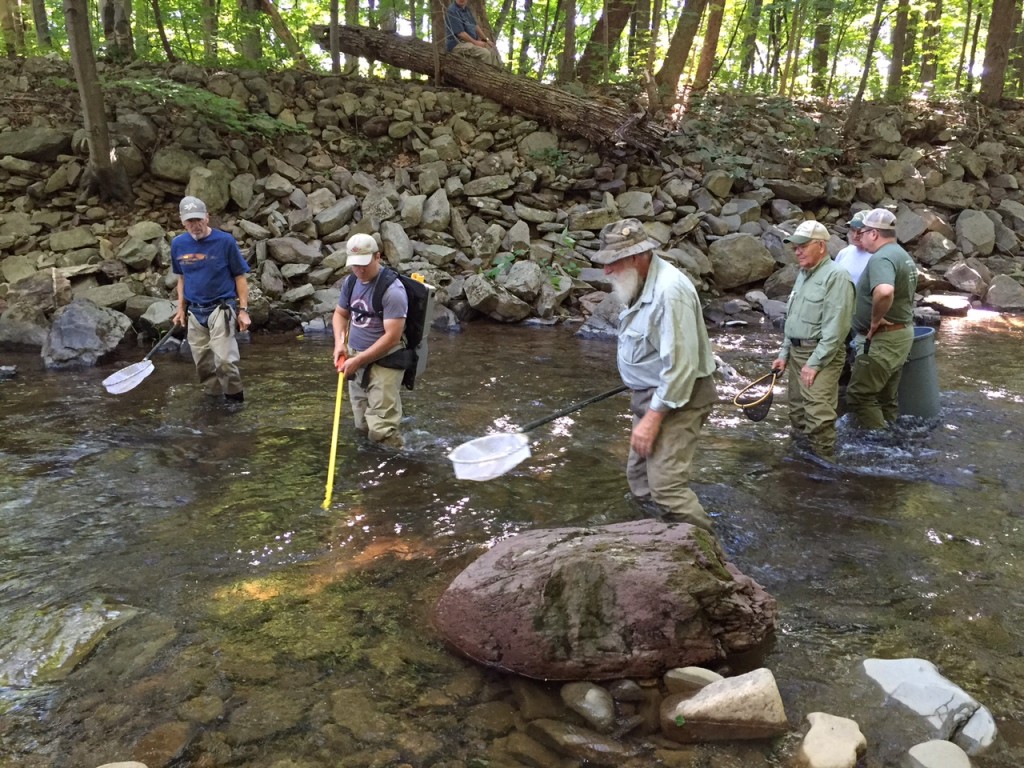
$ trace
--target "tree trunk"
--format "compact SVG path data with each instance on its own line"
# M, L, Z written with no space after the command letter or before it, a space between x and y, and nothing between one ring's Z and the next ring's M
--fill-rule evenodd
M360 22L359 17L359 0L345 0L345 24L351 26L358 26ZM350 73L355 72L358 66L358 61L357 57L347 55L345 58L345 72Z
M1013 72L1013 81L1014 85L1013 92L1013 96L1020 96L1024 82L1024 30L1022 30L1022 10L1018 7L1015 17L1013 27L1015 31L1014 36L1013 48L1011 52L1011 65Z
M753 73L757 49L756 43L760 20L762 12L763 0L747 0L750 9L744 36L741 47L743 52L741 86L745 88L746 84Z
M968 68L966 87L966 92L973 92L974 80L973 74L979 37L983 14L979 11L976 15Z
M814 36L811 54L812 88L816 94L827 99L829 95L827 88L829 65L829 49L831 40L832 18L835 10L833 0L816 0L815 5L815 25Z
M495 36L489 21L485 5L483 0L469 0L468 5L474 17L479 32L494 42ZM528 14L523 14L525 19Z
M240 46L243 57L253 62L261 61L262 57L262 38L259 20L260 4L259 0L239 0L239 6L243 23L243 29Z
M171 47L168 39L163 21L162 14L159 4L159 0L151 0L151 6L154 18L154 23L157 29L167 61L173 63L178 60Z
M329 7L330 18L329 29L329 37L328 44L331 57L332 67L332 73L338 74L341 70L340 55L340 51L338 45L338 30L340 23L340 0L330 0Z
M19 31L20 21L17 12L16 0L0 0L0 34L2 34L7 57L12 59L19 55L23 48L19 43L19 38L23 40L23 31Z
M308 69L308 63L303 52L280 15L277 8L271 0L256 0L261 3L261 10L270 17L272 27L276 35L284 44L289 53L293 58L297 66L303 69Z
M581 98L560 89L515 76L502 69L482 65L474 59L454 54L443 54L438 57L444 81L448 84L502 103L514 110L556 125L571 133L587 138L596 144L609 145L623 144L650 153L656 153L660 148L664 132L660 127L646 121L646 115L634 114L608 101ZM431 45L411 38L381 33L373 30L343 26L339 30L340 47L343 52L388 63L403 69L430 74L434 65L434 53ZM328 31L324 25L311 25L311 33L317 41L325 41Z
M781 30L783 26L783 11L775 5L771 5L768 10L768 58L761 79L762 87L771 86L773 90L778 84L780 72L780 63L782 55L782 47Z
M503 0L499 13L498 20L494 28L494 36L492 39L496 42L499 36L501 36L505 23L508 18L513 5L513 0Z
M577 67L578 78L585 83L592 84L607 77L612 49L616 47L633 7L633 0L607 0L604 11L594 28Z
M541 39L541 46L542 54L537 74L538 80L543 81L547 70L547 64L552 46L554 42L555 34L556 30L561 27L561 20L562 0L556 0L554 11L554 18L553 22L549 21L549 12L551 7L550 3L545 3L543 27L545 31Z
M786 50L786 56L779 84L778 94L784 96L787 92L791 78L795 80L796 61L799 57L800 49L800 41L805 10L805 0L797 0L793 8L790 28L788 32L788 42Z
M993 0L978 98L980 103L989 107L997 106L1002 96L1011 40L1013 31L1013 20L1016 9L1016 0Z
M859 122L859 115L868 78L872 67L874 50L879 32L884 4L887 0L877 0L874 20L870 30L867 51L865 57L863 70L857 93L849 109L847 120L844 125L843 134L848 137L852 136Z
M684 4L661 69L655 76L659 90L663 95L663 103L667 104L676 102L679 79L686 65L692 43L708 0L684 0Z
M961 81L966 63L967 46L970 36L973 5L973 0L967 0L967 4L963 31L961 39L961 46L956 71L954 90L959 91L961 87Z
M52 49L52 39L49 26L45 0L32 0L33 20L36 33L36 39L39 46L44 49Z
M931 89L937 76L938 62L938 50L940 30L940 23L942 15L942 0L932 0L931 6L925 16L921 40L921 62L920 82L922 86Z
M89 148L89 164L83 182L89 192L97 194L102 198L127 202L132 199L132 190L124 169L112 163L110 142L103 94L99 82L90 32L86 0L64 0L63 7L71 59L81 101L84 126Z
M132 9L130 0L100 0L99 9L105 41L107 46L107 56L116 61L131 61L134 57L134 43L131 30L131 13Z
M895 23L892 38L892 47L886 95L886 99L891 102L898 102L904 97L903 72L903 64L906 41L909 12L909 0L899 0Z
M532 35L529 23L533 6L532 0L524 0L523 13L522 17L523 23L519 53L518 70L520 74L525 73L529 71L529 56L528 49L532 41Z
M723 17L725 0L710 0L711 3L705 33L700 59L692 88L692 93L702 93L709 87L712 77Z
M911 68L914 64L917 58L917 32L921 22L920 15L917 11L911 10L908 22L908 29L906 37L905 53L903 61L904 70Z
M825 90L826 98L830 97L831 92L838 68L838 63L843 47L843 42L850 23L851 14L848 12L842 15L836 27L839 31L833 47L833 52L832 61L828 83Z
M576 0L563 0L565 7L565 24L563 50L560 58L556 80L563 83L571 82L575 79L576 33L575 21L576 17Z
M219 13L219 0L201 0L204 57L208 63L213 64L217 63L218 55Z
M646 68L648 59L648 52L652 43L650 31L651 25L651 5L650 0L635 0L633 13L630 18L630 33L628 39L628 66L632 77L640 77Z

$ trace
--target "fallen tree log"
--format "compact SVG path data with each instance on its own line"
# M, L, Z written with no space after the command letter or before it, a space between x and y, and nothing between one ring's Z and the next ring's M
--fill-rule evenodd
M647 120L646 112L631 113L615 102L580 97L560 89L522 78L467 57L443 53L438 56L442 78L444 82L504 104L519 113L540 119L600 145L633 147L655 156L659 152L665 133L663 128ZM432 76L435 70L435 51L433 45L418 39L352 26L338 26L339 48L341 52ZM325 49L329 50L329 26L312 24L312 34Z

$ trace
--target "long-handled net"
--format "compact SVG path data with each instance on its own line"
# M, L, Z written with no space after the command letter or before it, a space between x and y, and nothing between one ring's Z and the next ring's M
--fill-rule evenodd
M749 384L734 397L733 403L740 408L745 416L752 421L758 422L762 420L768 415L773 399L774 386L778 375L775 371L771 371Z

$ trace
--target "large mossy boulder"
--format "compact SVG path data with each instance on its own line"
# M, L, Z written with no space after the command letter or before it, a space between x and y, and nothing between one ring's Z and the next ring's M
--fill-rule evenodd
M567 680L654 676L669 668L716 663L757 648L773 633L777 603L762 587L727 562L714 536L694 526L648 520L589 528L566 528L532 531L503 540L463 571L439 599L434 621L447 642L467 656L483 664L538 679Z

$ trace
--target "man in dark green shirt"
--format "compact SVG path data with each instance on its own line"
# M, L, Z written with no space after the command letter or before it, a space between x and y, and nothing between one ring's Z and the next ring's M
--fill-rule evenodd
M778 372L785 370L788 375L788 392L791 424L798 436L806 438L815 454L829 460L834 459L839 379L845 362L845 342L850 328L854 297L853 285L848 273L830 259L827 245L831 234L817 221L804 221L785 242L794 244L800 271L788 301L783 343L772 369Z
M895 234L896 217L886 209L873 209L864 216L860 246L872 254L857 284L853 325L857 355L846 394L847 406L862 427L868 429L884 429L898 417L898 390L902 369L913 344L913 311L918 271L909 255L897 242Z

